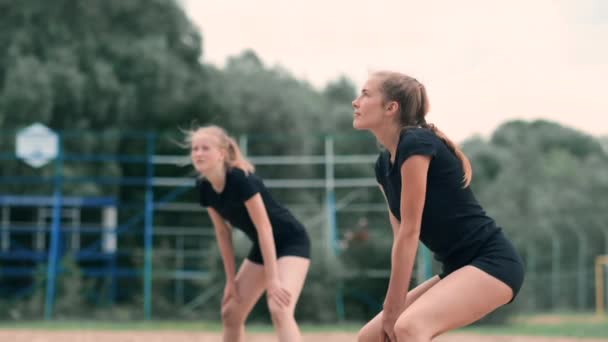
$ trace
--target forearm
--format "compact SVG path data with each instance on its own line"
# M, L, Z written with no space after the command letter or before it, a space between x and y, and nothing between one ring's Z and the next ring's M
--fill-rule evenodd
M232 282L235 280L236 272L235 257L234 250L232 242L232 235L228 228L224 228L223 231L217 231L221 229L216 229L216 233L218 240L218 244L223 261L224 268L227 282Z
M258 235L258 239L264 263L265 275L268 282L278 278L278 271L274 237L273 236L273 228L265 208L261 195L258 193L244 203L251 218L255 225Z
M277 258L276 254L275 243L271 227L261 227L258 230L258 237L261 251L264 262L265 274L267 280L272 280L277 278L278 276Z
M385 302L391 305L396 305L395 308L400 307L404 304L408 290L418 245L418 240L419 236L416 229L412 229L408 227L401 227L395 237L391 253L391 274Z

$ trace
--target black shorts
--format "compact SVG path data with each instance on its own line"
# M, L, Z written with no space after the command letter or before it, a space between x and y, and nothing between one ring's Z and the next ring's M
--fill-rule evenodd
M443 278L461 267L468 265L474 266L480 269L503 282L511 288L513 292L513 297L511 301L516 297L524 281L524 266L520 256L513 245L504 235L502 231L498 231L489 238L480 248L472 259L464 263L452 263L448 262L444 263L443 271L439 276Z
M310 240L305 230L302 231L279 238L275 237L275 247L277 259L286 256L295 256L310 259ZM258 242L255 241L247 257L248 260L257 264L263 264L263 256Z

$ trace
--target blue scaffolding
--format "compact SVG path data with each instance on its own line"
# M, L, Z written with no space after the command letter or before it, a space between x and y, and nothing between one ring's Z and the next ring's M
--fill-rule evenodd
M117 218L117 201L111 197L62 197L58 204L55 196L36 196L0 195L0 260L3 265L0 269L0 274L3 279L20 278L32 278L40 265L47 265L47 284L54 284L56 278L62 271L57 262L70 251L77 262L94 262L96 266L82 268L83 273L90 277L106 277L110 282L109 300L113 301L116 292L115 288L117 272L117 248L116 240ZM101 212L101 221L99 225L83 224L80 220L80 211L85 208L99 208ZM11 218L12 211L28 210L28 214L33 215L32 220L17 222ZM95 236L86 244L81 243L82 234ZM49 301L55 296L51 295Z

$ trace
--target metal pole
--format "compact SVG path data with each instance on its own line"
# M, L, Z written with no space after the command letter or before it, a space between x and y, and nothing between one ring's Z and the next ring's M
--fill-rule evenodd
M579 310L583 310L587 299L588 290L587 285L585 258L585 251L588 250L588 243L586 237L571 219L568 219L567 223L564 226L575 234L578 242L578 258L577 262L578 266L577 283L577 303Z
M144 239L145 248L144 257L144 320L151 320L152 275L153 239L153 220L154 202L153 186L154 168L153 159L155 148L155 137L154 133L148 133L147 138L147 165L146 188L145 196Z
M247 156L248 152L248 136L246 135L240 135L239 138L239 147L243 156Z
M4 253L10 249L10 232L9 228L10 216L10 210L8 206L3 206L2 209L2 217L1 224L2 230L1 237L1 249Z
M116 271L117 263L117 235L116 231L117 227L117 210L116 206L104 206L102 210L102 251L110 256L107 265L110 276L108 280L109 292L109 302L114 303L117 291Z
M329 136L325 138L325 166L326 180L325 185L326 191L327 225L328 229L327 234L327 249L328 257L333 257L338 254L337 244L336 211L334 167L334 148L333 139Z
M561 291L561 266L560 262L561 258L561 245L559 239L557 235L552 235L552 258L553 256L552 265L552 303L555 311L556 307L556 303L558 302L559 295Z
M584 310L585 305L587 304L588 293L587 282L588 284L586 267L588 266L585 263L585 252L588 248L588 244L585 238L582 234L578 233L579 235L579 245L578 262L579 266L578 283L579 290L578 293L578 305L580 310Z
M561 282L563 281L561 273L561 266L560 262L562 253L561 242L559 237L560 235L550 223L545 220L539 226L543 232L547 233L547 237L551 239L552 256L551 273L551 301L552 309L557 311L559 299L559 295L561 292ZM541 235L537 237L543 238Z
M599 316L605 314L604 299L604 290L605 285L603 268L605 263L608 263L608 256L597 256L595 263L595 272L596 294L596 312Z
M81 221L81 209L75 207L71 209L72 218L71 216L72 221L71 244L71 250L75 252L80 251L80 241L81 243L80 231L82 222Z
M63 147L61 134L57 132L58 146L58 154L55 163L54 192L53 199L53 212L50 243L50 247L48 253L48 262L47 273L46 292L44 316L45 320L50 320L53 316L53 308L55 299L57 267L59 255L60 234L61 226L62 190L62 169Z
M179 234L176 238L176 243L175 268L181 273L184 269L184 235ZM180 305L184 305L184 282L183 277L179 277L176 281L175 292L175 302Z
M535 272L536 268L536 251L533 245L529 244L526 249L527 253L527 266L526 272L529 276L528 275L529 280L527 282L532 288L534 292L536 289L536 276ZM530 296L530 302L532 306L532 310L537 310L537 303L536 296Z
M335 175L334 164L335 160L334 151L334 142L332 137L326 135L325 142L325 150L326 192L327 228L327 248L328 260L334 259L339 253L337 242L338 238L337 229L335 189ZM343 321L345 317L343 281L339 279L339 283L336 295L336 311L338 320Z

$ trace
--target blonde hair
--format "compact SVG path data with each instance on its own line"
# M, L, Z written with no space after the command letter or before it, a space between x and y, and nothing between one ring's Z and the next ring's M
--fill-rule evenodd
M472 179L472 167L470 162L464 153L458 146L433 124L426 123L426 116L429 110L430 106L426 89L423 84L414 78L401 73L389 71L379 71L373 73L371 77L377 77L380 81L380 90L383 95L385 102L390 101L394 101L398 103L399 107L399 123L402 130L414 127L421 127L429 129L443 141L461 162L464 173L463 182L463 187L467 187L470 183Z
M237 168L241 169L246 173L251 173L255 171L255 168L251 162L244 157L235 139L229 135L227 133L223 128L215 125L207 125L184 131L185 136L184 141L184 145L189 147L191 146L194 135L201 133L207 134L216 138L219 148L224 150L226 153L226 157L224 161L226 169Z

